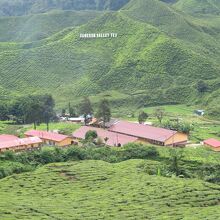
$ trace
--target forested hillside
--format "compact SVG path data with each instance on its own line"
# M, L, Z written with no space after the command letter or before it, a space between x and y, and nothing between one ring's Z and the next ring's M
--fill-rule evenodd
M86 7L85 1L81 0L82 5L89 9L113 9L117 11L104 11L100 12L92 10L68 11L58 11L41 14L15 17L0 17L0 39L5 42L0 43L0 74L1 78L0 91L1 97L8 98L30 93L52 93L60 107L69 101L77 103L80 97L87 95L108 96L117 105L123 105L139 107L147 105L186 103L191 104L202 104L206 106L215 106L219 103L220 81L220 16L216 14L196 13L186 12L180 1L139 0L121 1L115 5L114 1L105 1L101 8ZM80 39L80 33L118 33L118 38ZM212 1L212 5L218 6L217 1ZM96 6L102 1L94 1ZM55 1L61 5L63 1ZM26 14L33 13L29 9ZM187 1L193 2L200 7L195 1ZM40 1L29 1L35 3ZM9 27L8 32L4 31ZM64 7L55 7L61 9ZM2 5L4 1L0 1Z

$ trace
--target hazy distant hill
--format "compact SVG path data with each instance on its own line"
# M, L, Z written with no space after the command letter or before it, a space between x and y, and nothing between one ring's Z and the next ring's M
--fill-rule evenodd
M180 9L176 10L178 2L151 0L132 0L119 10L99 13L91 11L48 13L42 15L30 16L30 23L24 21L23 30L21 25L17 35L9 40L25 40L38 39L37 29L43 26L42 30L49 35L45 40L27 43L0 43L0 74L1 78L0 91L1 95L8 95L12 96L31 93L47 92L52 93L60 105L70 101L76 102L81 97L85 95L106 95L119 105L127 105L138 106L171 103L202 103L212 106L218 104L220 87L220 16L201 14L191 15L183 13ZM118 38L94 39L79 39L80 33L108 33L111 32L118 33ZM201 79L207 84L208 90L204 93L199 93L196 86ZM56 34L50 35L63 28L67 28ZM36 21L36 29L30 27ZM28 33L29 28L34 37ZM23 17L19 19L25 19L29 16ZM53 22L57 16L57 22Z
M0 16L18 16L30 14L35 13L40 13L48 11L52 9L71 10L117 10L119 9L126 4L129 0L27 0L0 0Z
M71 27L75 27L84 24L102 14L98 11L87 10L89 11L63 11L59 10L47 13L37 14L15 17L0 17L0 40L5 42L10 41L17 41L21 42L32 41L40 40L48 37L66 28Z

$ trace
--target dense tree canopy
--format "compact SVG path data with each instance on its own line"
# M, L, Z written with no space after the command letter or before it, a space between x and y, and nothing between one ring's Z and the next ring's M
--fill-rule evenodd
M22 123L24 124L33 123L35 129L37 125L41 123L45 123L47 124L47 128L49 131L49 122L55 117L55 113L54 110L55 104L54 100L52 96L47 94L45 95L31 95L23 97L16 99L13 103L9 104L0 105L0 119L3 120L11 119L16 121L18 123Z

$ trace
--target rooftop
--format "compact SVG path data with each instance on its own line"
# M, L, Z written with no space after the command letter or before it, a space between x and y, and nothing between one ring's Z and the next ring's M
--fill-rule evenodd
M28 131L24 134L27 136L29 136L38 137L43 139L50 140L58 142L62 141L67 138L69 137L66 135L59 134L54 132L50 132L38 130L31 130L29 131Z
M105 138L108 138L108 140L106 144L110 146L118 146L119 143L122 146L128 143L137 141L137 138L121 134L116 134L118 133L108 131L100 128L91 127L87 126L83 126L77 130L73 133L73 137L81 139L85 139L85 136L88 131L96 131L98 136L99 137L104 141Z
M0 136L0 144L2 142L14 140L18 140L19 138L17 136L11 135L3 134L1 135Z
M28 138L16 139L8 141L0 142L0 149L9 148L17 147L22 146L34 144L38 144L43 142L42 141L40 138L36 137L30 137Z
M164 142L170 138L178 132L176 131L170 130L162 128L155 127L148 125L139 124L130 122L123 121L119 121L111 127L110 126L109 131L115 132L123 134L129 135L140 138L162 142Z
M210 139L208 139L204 141L204 144L207 145L211 146L215 148L216 148L220 147L220 141L212 138Z

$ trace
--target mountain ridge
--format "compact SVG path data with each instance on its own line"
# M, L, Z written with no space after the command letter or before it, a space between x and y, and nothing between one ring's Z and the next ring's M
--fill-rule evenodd
M13 0L0 0L0 16L19 16L31 14L42 13L47 12L54 9L65 10L118 10L122 7L128 2L131 0L29 0L28 2L25 0L19 0L21 1Z

